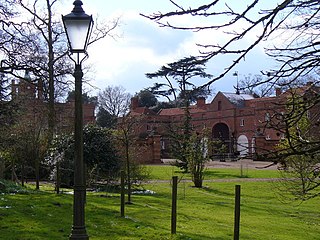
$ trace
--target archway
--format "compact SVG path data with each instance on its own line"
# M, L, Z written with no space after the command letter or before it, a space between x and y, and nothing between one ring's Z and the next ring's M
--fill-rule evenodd
M212 138L214 142L214 145L212 151L212 156L215 158L220 158L220 160L224 160L226 157L230 157L233 153L232 148L232 142L230 138L230 133L229 128L226 124L222 123L218 123L213 127L212 132Z
M212 132L213 136L214 139L225 140L230 140L229 129L229 128L226 124L222 123L217 123L219 124L216 124L213 128Z
M245 135L241 135L238 137L237 144L237 151L238 151L240 156L243 157L247 155L248 155L249 151L249 144L248 139Z

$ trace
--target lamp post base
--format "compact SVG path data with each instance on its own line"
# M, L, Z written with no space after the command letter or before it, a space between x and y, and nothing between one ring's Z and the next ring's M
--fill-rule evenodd
M89 238L89 236L87 235L85 226L79 227L74 227L73 225L71 234L69 238L71 240L88 240Z

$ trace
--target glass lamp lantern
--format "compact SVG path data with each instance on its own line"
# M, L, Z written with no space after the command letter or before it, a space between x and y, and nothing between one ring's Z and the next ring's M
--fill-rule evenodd
M61 17L62 19L67 37L69 45L70 51L72 53L85 53L87 48L91 33L93 25L93 20L92 15L87 15L84 11L82 7L82 1L78 0L73 2L74 8L71 13Z

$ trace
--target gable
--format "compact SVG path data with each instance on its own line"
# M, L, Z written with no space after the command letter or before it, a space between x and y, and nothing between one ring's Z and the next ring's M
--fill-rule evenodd
M222 92L218 92L216 96L214 98L210 104L211 105L210 108L215 111L218 111L227 109L231 109L235 108L235 107Z
M214 99L212 100L211 105L212 106L211 109L216 110L223 110L228 109L241 108L245 106L245 101L248 100L254 99L253 95L245 94L228 93L218 92Z

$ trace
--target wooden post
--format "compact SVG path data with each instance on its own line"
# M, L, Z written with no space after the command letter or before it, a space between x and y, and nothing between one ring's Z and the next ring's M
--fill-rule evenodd
M240 224L240 201L241 187L240 185L236 185L235 188L235 204L234 221L234 240L239 240Z
M125 173L122 169L121 174L121 208L120 206L121 217L124 217L125 215Z
M177 188L178 178L177 176L173 176L172 179L172 204L171 221L171 234L176 234L176 230L177 212Z

